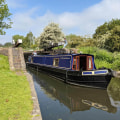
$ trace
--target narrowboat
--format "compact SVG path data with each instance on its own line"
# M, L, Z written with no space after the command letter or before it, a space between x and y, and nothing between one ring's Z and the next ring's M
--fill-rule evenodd
M87 87L100 88L106 89L109 84L112 77L112 70L110 69L105 68L101 69L96 69L95 63L94 60L94 56L90 54L58 54L54 55L40 55L32 56L32 58L25 64L29 67L35 68L37 70L43 71L50 75L51 75L58 78L66 83L72 84L75 85L83 86Z

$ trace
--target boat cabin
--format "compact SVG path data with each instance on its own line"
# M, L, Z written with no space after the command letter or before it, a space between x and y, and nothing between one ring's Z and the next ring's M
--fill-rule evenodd
M95 67L94 61L94 57L93 55L85 54L64 54L62 55L41 55L33 56L33 63L38 63L42 65L53 67L61 68L62 69L66 69L78 71L82 70L85 71L97 69Z
M83 54L85 55L79 54L81 55L77 55L73 56L73 59L72 70L77 70L75 71L84 70L94 70L95 68L94 61L94 57L91 55L87 55Z

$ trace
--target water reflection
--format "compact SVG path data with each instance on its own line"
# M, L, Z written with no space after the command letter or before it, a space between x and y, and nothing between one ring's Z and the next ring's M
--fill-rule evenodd
M108 88L108 91L111 103L113 106L118 107L120 108L120 78L113 78Z
M111 103L110 99L106 90L96 89L86 88L74 86L66 84L60 81L55 79L55 78L48 77L47 75L43 74L37 74L37 72L33 71L32 71L34 79L42 88L45 94L54 100L60 100L58 101L68 107L71 113L74 112L78 111L82 111L91 110L89 109L93 108L109 112L110 113L116 113L117 111L117 110L116 106L111 105Z

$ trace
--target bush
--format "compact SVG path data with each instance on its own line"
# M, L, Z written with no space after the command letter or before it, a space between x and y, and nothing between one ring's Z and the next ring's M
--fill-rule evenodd
M112 64L104 60L103 62L103 60L95 59L95 64L97 69L100 68L104 68L102 67L108 68L112 68Z
M80 50L78 50L79 54L81 50L83 52L81 53L90 54L94 55L95 59L95 64L97 68L106 67L106 68L110 68L114 70L120 70L120 53L118 52L113 53L108 51L104 49L102 49L95 47L83 47L79 48L76 48Z
M104 60L111 63L114 61L114 58L112 53L107 51L107 50L96 48L98 47L81 47L83 48L79 48L79 52L82 51L84 53L89 54L93 54L95 58L95 59Z

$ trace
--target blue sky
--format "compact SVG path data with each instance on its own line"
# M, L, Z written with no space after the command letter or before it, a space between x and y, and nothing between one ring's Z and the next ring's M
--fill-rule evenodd
M80 35L81 36L86 36L84 35L90 36L94 33L96 28L101 25L105 22L107 21L107 22L113 19L120 19L120 12L119 14L120 8L120 0L6 0L9 8L12 14L11 18L13 22L12 28L7 30L6 31L6 35L0 35L0 43L4 44L4 43L13 41L12 40L12 36L17 34L25 36L28 32L32 31L35 36L36 37L40 36L41 32L43 32L44 27L48 25L51 21L52 22L58 23L65 35L72 34Z

